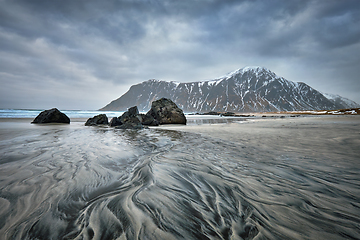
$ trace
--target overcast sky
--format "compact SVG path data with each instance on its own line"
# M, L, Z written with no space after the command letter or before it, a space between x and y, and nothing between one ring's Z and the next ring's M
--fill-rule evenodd
M226 0L113 0L106 1L90 0L0 0L0 108L27 108L46 109L54 107L61 109L98 109L125 93L131 85L150 79L186 82L213 79L245 66L262 66L291 81L304 82L322 92L339 94L360 103L360 0L250 0L246 1Z

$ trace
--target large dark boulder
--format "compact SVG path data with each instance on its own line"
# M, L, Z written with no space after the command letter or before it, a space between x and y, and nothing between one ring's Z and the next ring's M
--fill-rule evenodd
M86 121L85 126L92 126L108 124L108 119L106 115L104 114L100 114L98 115L97 115L92 118L90 118Z
M54 108L52 109L43 111L31 122L32 124L49 123L64 123L69 124L70 122L70 121L69 117L65 114L61 112L56 108Z
M149 111L146 115L150 115L151 116L159 122L159 124L186 124L186 118L183 112L175 103L170 100L165 98L162 98L158 100L153 102L152 103L151 109Z

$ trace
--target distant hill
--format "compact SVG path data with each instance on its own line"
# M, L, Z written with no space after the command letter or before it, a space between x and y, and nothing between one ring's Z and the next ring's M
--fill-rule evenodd
M293 82L278 76L273 72L263 67L247 67L237 70L223 77L216 79L207 81L183 83L161 81L152 79L133 86L123 95L99 110L126 111L129 107L138 106L139 111L146 111L150 109L152 100L153 101L163 97L171 99L185 112L201 112L218 111L247 112L288 111L313 110L321 110L340 109L360 107L357 103L337 95L324 94L316 90L302 82Z

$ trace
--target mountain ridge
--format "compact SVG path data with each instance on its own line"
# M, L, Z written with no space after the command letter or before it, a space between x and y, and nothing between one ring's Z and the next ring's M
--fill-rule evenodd
M108 104L99 110L110 110L125 111L132 106L138 106L140 111L147 111L151 106L151 102L163 97L171 99L185 112L231 111L234 112L256 112L310 110L338 109L359 106L358 104L350 100L337 95L334 97L327 97L322 93L314 89L305 83L301 82L293 82L277 75L265 67L252 66L238 69L223 76L212 80L199 81L183 83L173 81L169 82L153 79L131 86L127 92L117 99Z

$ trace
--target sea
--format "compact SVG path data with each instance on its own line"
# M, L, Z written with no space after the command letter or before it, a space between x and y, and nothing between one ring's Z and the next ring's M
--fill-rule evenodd
M93 127L84 126L86 118L96 116L99 111L63 111L71 118L82 119L66 124L30 124L31 120L42 110L0 110L0 239L129 239L351 239L360 239L360 117L354 116L279 118L247 118L228 121L217 117L188 117L190 125L156 127L140 130L122 130L105 126ZM104 112L109 116L120 116L121 112Z
M120 116L124 113L120 111L108 111L88 110L60 110L70 118L90 118L96 115L101 114L106 114L109 118L112 117L116 117ZM0 119L3 118L34 118L41 112L45 110L46 109L0 109Z

